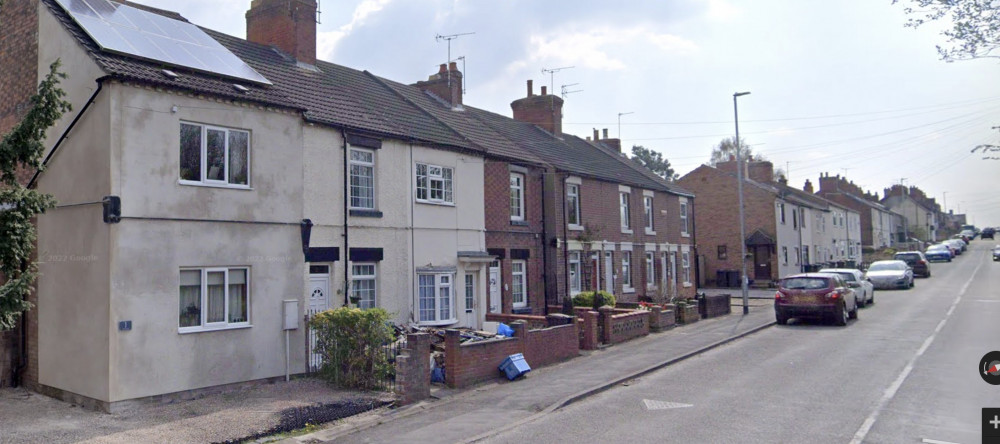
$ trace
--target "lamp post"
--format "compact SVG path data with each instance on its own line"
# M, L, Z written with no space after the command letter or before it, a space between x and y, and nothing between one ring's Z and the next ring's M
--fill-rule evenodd
M621 118L624 114L625 115L633 114L635 112L619 112L618 115L618 136L620 140L621 138L621 131L620 133L621 125Z
M733 94L735 128L736 136L735 144L736 146L738 191L739 199L739 218L742 272L741 277L741 284L743 304L743 315L749 314L748 301L748 285L747 266L746 262L747 258L745 230L743 180L743 166L741 154L741 145L739 136L738 115L737 99L738 97L750 94L750 92L737 92Z

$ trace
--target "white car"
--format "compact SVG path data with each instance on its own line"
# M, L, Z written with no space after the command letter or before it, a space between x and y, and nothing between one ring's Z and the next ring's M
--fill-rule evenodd
M869 280L865 279L864 275L860 270L849 268L826 268L818 271L822 273L835 273L842 276L849 287L855 289L856 303L858 307L869 305L874 303L874 285Z

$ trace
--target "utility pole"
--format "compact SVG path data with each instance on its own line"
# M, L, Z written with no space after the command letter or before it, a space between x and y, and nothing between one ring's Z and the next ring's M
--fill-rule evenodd
M735 131L737 160L737 171L738 189L739 199L738 197L741 255L740 259L742 267L741 285L743 304L743 315L749 314L748 301L748 287L747 266L746 262L747 258L745 228L744 204L743 183L743 167L741 153L741 145L739 136L737 98L746 95L750 94L750 92L737 92L733 94Z

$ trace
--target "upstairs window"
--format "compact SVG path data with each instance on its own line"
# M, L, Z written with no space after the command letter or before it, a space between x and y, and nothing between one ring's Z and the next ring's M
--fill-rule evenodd
M375 155L374 151L370 150L351 148L349 161L350 177L350 207L357 209L364 209L375 210L375 184L374 180L375 164Z
M416 166L416 198L418 202L453 204L453 178L454 172L453 168L419 163Z
M651 232L654 230L653 213L653 196L644 196L644 208L645 228L647 232Z
M513 221L525 221L525 206L524 183L525 185L524 175L520 173L510 173L510 219Z
M570 226L581 226L580 201L580 187L576 184L567 184L567 221Z
M250 135L248 131L188 123L180 123L180 183L208 185L237 188L249 188L250 159Z
M679 216L681 223L681 232L682 236L689 236L689 229L688 206L688 201L683 197L680 201L680 212Z
M621 228L624 230L631 230L630 215L630 192L620 192L620 206Z

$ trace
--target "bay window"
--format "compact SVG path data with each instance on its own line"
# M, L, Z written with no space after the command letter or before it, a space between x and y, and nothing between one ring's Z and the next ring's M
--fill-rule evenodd
M453 273L439 273L437 274L418 274L418 314L420 323L433 324L443 324L452 323L456 321L452 308L453 304L452 280Z

